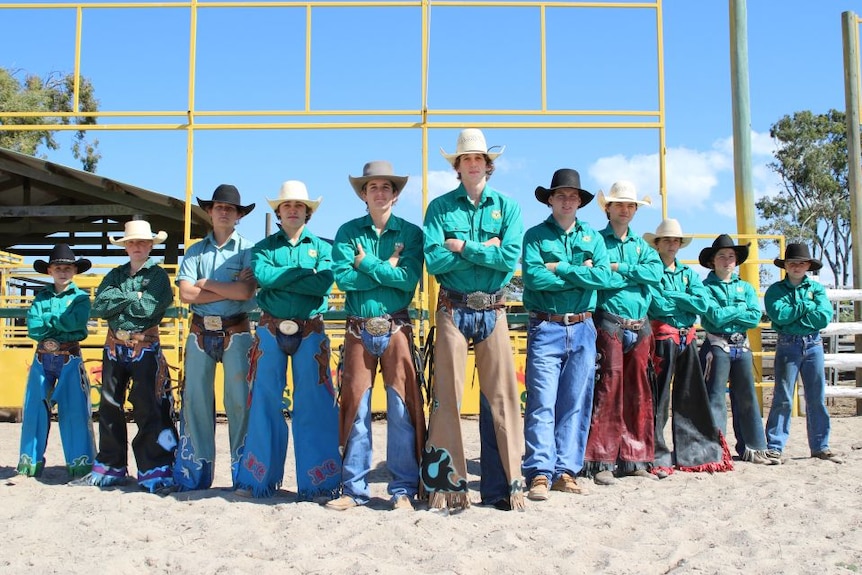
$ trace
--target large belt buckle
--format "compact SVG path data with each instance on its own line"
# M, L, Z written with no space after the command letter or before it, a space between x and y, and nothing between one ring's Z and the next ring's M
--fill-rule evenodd
M391 321L385 317L374 317L366 320L365 323L365 328L366 332L373 336L379 337L385 335L391 331Z
M223 331L222 320L221 316L203 316L203 322L205 331Z
M490 307L492 302L492 296L486 292L476 291L467 295L466 302L465 301L467 307L474 310L484 310Z
M52 353L58 351L60 348L60 344L57 340L48 338L42 341L42 349L46 352Z
M291 335L296 334L299 330L299 324L292 320L283 320L278 324L278 328L279 332L285 335Z
M735 332L730 335L729 339L731 344L738 345L743 344L746 338L746 334L738 332Z
M579 314L573 313L566 313L562 315L562 324L568 326L578 323Z
M115 338L121 341L127 342L131 340L131 333L129 330L121 329L119 330L115 330L114 333Z

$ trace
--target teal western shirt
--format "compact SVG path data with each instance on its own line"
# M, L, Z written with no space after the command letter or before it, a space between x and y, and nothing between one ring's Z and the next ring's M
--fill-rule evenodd
M766 312L772 322L773 329L780 334L795 335L809 335L818 332L829 324L833 316L833 308L826 294L825 288L819 283L806 276L798 286L794 286L786 279L771 285L767 290L765 296L765 304Z
M650 287L659 285L664 270L664 266L656 251L645 241L629 229L624 242L616 237L609 223L600 233L604 238L610 262L620 264L616 273L624 280L624 287L605 290L599 293L597 306L602 310L630 319L640 319L646 317L651 299Z
M697 316L706 312L710 302L710 296L699 277L690 267L675 260L675 269L671 270L666 266L659 285L651 287L651 301L648 313L649 318L668 324L676 328L691 328L696 322Z
M304 228L296 245L291 244L285 232L281 229L256 244L252 249L251 266L260 288L256 298L261 309L277 318L308 319L326 311L329 294L334 280L330 245Z
M27 313L27 325L29 337L37 341L52 339L62 342L83 341L88 335L87 325L90 315L91 304L87 293L71 282L63 292L57 293L53 284L45 287L35 297Z
M473 206L462 183L457 189L433 200L428 206L424 222L424 250L427 269L444 288L462 292L481 291L491 293L499 290L506 286L512 277L520 256L524 232L520 209L516 202L486 185L478 206ZM444 247L445 239L460 239L466 242L462 253L453 253ZM497 237L501 242L500 246L483 246L484 241Z
M762 315L758 296L752 285L742 279L736 274L732 274L728 282L721 281L712 270L704 281L704 285L710 295L710 300L708 308L701 316L701 325L706 332L718 334L743 333L756 327L760 322Z
M333 271L337 285L345 293L347 314L366 318L389 314L407 308L411 302L421 275L423 263L422 250L423 242L421 228L394 215L390 215L384 230L378 235L370 216L366 215L348 222L341 226L336 235L333 247ZM404 245L397 266L393 267L388 260L395 250L396 244ZM362 246L365 255L357 269L353 265L357 245Z

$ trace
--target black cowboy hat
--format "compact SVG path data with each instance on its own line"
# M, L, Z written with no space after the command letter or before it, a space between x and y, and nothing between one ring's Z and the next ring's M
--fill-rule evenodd
M548 199L553 192L560 188L575 188L579 193L582 207L588 204L594 198L593 194L581 188L580 177L579 173L575 170L571 169L559 169L553 175L550 187L546 188L538 186L535 191L535 196L537 200L549 206Z
M712 261L714 256L719 249L729 248L733 249L736 254L737 265L741 265L747 258L749 254L749 249L750 243L739 245L735 244L729 235L725 234L720 234L713 243L711 247L705 248L699 254L699 262L701 266L710 269L715 269Z
M786 246L785 259L777 258L774 261L774 265L785 270L785 264L787 261L794 262L810 262L810 271L816 271L822 269L822 262L811 257L808 246L800 243L791 243Z
M76 273L81 273L85 272L91 268L92 262L87 259L76 259L75 255L68 244L62 243L54 246L50 253L48 261L40 260L36 260L33 265L35 271L41 274L47 274L49 265L74 265L76 269Z
M207 210L211 208L214 202L218 202L230 204L236 206L241 216L245 216L253 210L256 205L253 203L247 206L242 205L239 191L235 186L228 184L221 184L215 189L211 200L204 200L197 198L198 203L202 209Z

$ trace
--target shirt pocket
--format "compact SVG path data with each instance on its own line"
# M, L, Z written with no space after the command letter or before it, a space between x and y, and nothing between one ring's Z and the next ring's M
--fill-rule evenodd
M486 216L483 220L480 227L482 237L479 239L483 242L493 238L498 238L502 240L501 234L502 222L501 218L494 219L494 218Z
M442 225L445 239L451 239L470 240L470 227L468 222L464 219L460 217L450 215L443 220Z
M541 255L545 263L554 262L560 262L565 261L565 252L563 248L559 243L549 240L542 240L540 244Z

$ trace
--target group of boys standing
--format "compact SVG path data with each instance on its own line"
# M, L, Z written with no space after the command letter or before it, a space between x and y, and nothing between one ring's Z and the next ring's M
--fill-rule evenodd
M738 455L756 463L779 463L789 429L790 396L800 364L806 392L812 456L841 462L828 448L829 420L824 408L821 330L832 316L823 288L804 273L819 266L802 245L787 246L787 278L767 291L766 308L779 335L775 396L765 439L756 400L746 331L760 322L755 290L731 272L748 254L724 235L701 253L701 264L713 270L704 284L675 254L688 242L675 220L664 220L655 234L636 235L629 226L639 206L649 203L627 182L617 182L597 200L609 221L600 232L576 216L593 198L574 169L557 170L549 188L537 187L535 198L552 209L548 219L524 233L519 204L487 185L500 151L489 150L481 130L467 129L460 133L454 154L442 153L458 174L459 187L429 203L423 230L392 213L407 180L384 161L369 162L350 183L368 213L341 226L332 246L311 233L306 225L323 198L311 200L302 181L286 181L270 205L280 220L280 230L254 245L236 232L236 223L255 208L243 204L235 186L219 185L210 200L197 200L212 220L212 232L187 250L176 279L181 300L191 306L179 431L174 428L170 384L157 329L172 299L168 276L148 255L167 236L140 220L126 223L124 236L110 241L125 248L131 261L107 273L96 292L92 313L108 322L99 410L99 450L95 450L89 415L89 392L78 343L86 337L91 302L70 278L90 268L64 245L56 246L48 262L36 261L35 270L52 275L54 286L39 293L28 315L28 331L39 343L26 391L19 472L36 476L42 471L51 403L56 403L68 469L78 484L108 486L125 482L127 476L126 429L123 406L128 392L138 432L132 443L141 488L159 493L210 488L215 458L215 366L224 365L224 408L228 418L233 489L246 497L269 497L281 486L289 438L282 405L289 357L292 373L291 412L299 502L325 498L327 508L342 511L368 503L372 461L371 390L377 370L382 372L387 401L387 465L392 477L388 487L392 509L409 509L427 495L429 508L459 510L471 506L460 416L469 345L473 347L480 388L480 502L503 510L524 509L524 476L530 500L547 500L550 491L584 493L579 475L609 486L621 476L664 477L675 469L716 471L732 468L723 437L726 424L725 389L729 378ZM440 286L436 310L432 394L427 428L409 308L425 263ZM521 259L525 287L523 302L529 314L526 374L527 401L523 422L505 309L505 290ZM331 380L329 340L322 321L333 282L345 293L346 329L338 387ZM699 358L693 327L698 314L708 334ZM673 452L663 439L670 405L673 413ZM258 306L262 313L253 336L247 313Z

